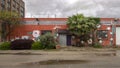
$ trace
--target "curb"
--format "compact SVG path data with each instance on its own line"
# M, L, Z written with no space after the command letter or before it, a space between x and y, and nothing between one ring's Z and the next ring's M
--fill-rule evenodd
M87 56L91 55L89 56L116 56L116 51L96 51L98 52L94 51L49 51L51 52L47 51L0 51L0 55L67 55L65 56L70 55L76 55Z

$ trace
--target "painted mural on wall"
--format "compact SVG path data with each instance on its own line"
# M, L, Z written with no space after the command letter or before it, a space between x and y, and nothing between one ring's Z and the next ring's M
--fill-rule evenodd
M40 36L40 31L39 30L35 30L32 32L33 40L38 41Z

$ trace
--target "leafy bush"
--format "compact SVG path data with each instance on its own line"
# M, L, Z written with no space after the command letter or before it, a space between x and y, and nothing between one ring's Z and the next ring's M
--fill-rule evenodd
M16 40L15 39L12 43L11 41L11 49L14 50L24 50L31 49L32 43L35 41L32 40L20 39Z
M43 47L40 42L36 41L38 42L34 42L32 45L31 49L36 50L44 49L43 48Z
M102 48L102 45L100 43L96 43L92 46L95 48Z
M46 34L41 36L40 39L41 44L43 47L43 49L54 49L56 44L54 37L51 33L46 33Z
M0 44L0 50L10 50L10 44L12 43L8 42L4 42Z

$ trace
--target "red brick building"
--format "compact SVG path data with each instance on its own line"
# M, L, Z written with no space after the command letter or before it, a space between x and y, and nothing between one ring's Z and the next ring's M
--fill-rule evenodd
M34 30L36 30L40 31L40 35L46 33L46 32L50 32L54 34L55 32L55 28L58 28L59 29L58 34L59 32L59 43L62 45L71 45L71 36L68 34L67 33L66 28L67 30L67 26L66 24L67 18L40 18L36 20L35 18L25 18L24 21L24 25L22 25L14 29L14 31L10 34L10 38L13 39L21 38L25 37L34 38L32 34ZM113 18L101 18L101 25L98 26L97 36L97 40L103 45L105 46L114 45L120 45L120 33L119 35L120 31L120 24L119 20L114 21L116 20Z

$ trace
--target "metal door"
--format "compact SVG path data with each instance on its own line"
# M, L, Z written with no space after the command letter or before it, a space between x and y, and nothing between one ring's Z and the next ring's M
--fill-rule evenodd
M59 37L59 44L62 46L66 46L66 35L64 34L60 34Z

